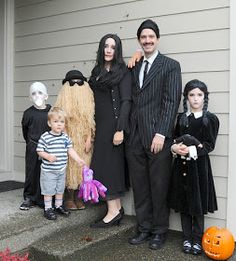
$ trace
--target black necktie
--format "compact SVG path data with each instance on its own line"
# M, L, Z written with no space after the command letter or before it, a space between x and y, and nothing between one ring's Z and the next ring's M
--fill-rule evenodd
M148 68L148 64L149 64L147 60L143 62L145 63L145 65L143 75L143 84L144 82L147 74Z

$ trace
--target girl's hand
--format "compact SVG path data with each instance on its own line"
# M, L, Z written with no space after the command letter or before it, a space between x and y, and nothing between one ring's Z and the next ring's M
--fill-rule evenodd
M114 146L115 145L119 145L123 142L124 138L124 134L123 131L118 131L114 134L113 141Z
M175 153L180 155L183 156L187 155L189 152L188 146L187 146L182 143L178 143L180 144L173 144L171 148L171 150Z

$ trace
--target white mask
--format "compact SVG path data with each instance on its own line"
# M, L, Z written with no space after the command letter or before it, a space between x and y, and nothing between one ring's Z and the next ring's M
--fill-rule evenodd
M31 99L35 105L36 107L41 108L39 107L44 107L45 103L46 99L47 101L48 96L46 87L43 83L39 82L34 82L30 87L30 93Z

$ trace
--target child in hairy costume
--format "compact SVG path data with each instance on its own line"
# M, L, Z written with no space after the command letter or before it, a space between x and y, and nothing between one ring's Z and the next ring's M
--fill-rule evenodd
M76 70L70 70L66 75L62 82L63 86L59 92L55 106L61 107L67 113L66 132L70 137L73 143L73 147L84 160L89 167L92 154L92 146L95 130L94 111L95 109L93 93L86 79L80 71ZM78 199L78 189L82 181L82 168L77 165L73 160L69 158L67 167L66 178L65 205L70 210L84 209L85 207L82 200Z

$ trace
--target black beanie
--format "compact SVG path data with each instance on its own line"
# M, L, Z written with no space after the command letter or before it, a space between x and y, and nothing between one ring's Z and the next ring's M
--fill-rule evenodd
M149 19L146 19L148 20L143 21L137 31L137 37L139 40L140 36L140 35L143 29L152 29L155 33L158 39L159 37L160 39L160 35L158 25L153 20Z
M79 79L83 81L87 81L86 77L84 77L82 73L80 71L76 70L72 70L68 72L67 71L65 78L64 80L63 78L62 84L64 85L66 81L77 79Z

